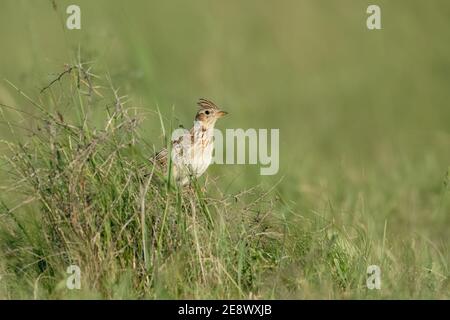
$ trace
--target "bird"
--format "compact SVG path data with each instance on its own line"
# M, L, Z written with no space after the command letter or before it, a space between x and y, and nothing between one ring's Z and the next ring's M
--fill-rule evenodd
M228 114L228 112L224 111L211 101L201 97L197 103L199 108L194 119L194 126L188 131L183 129L183 133L172 140L171 157L171 172L177 184L182 187L190 184L192 177L197 178L204 174L211 163L214 146L214 128L217 120ZM150 162L156 166L167 174L169 159L169 149L163 148L151 157Z

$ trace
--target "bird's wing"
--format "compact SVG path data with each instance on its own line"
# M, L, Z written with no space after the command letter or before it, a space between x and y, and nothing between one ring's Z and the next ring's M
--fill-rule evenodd
M165 148L161 150L153 155L150 159L151 162L155 165L157 165L163 168L164 168L167 166L168 158L168 150Z
M172 154L176 156L172 158L175 164L178 165L182 164L185 159L184 154L186 150L189 150L192 138L190 131L185 133L175 138L172 142ZM169 152L166 147L157 152L150 159L151 162L165 169L166 169L169 161Z

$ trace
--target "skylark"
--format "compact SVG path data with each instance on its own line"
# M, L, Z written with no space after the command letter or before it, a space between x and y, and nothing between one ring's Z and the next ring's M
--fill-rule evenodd
M176 138L172 142L171 154L172 164L172 175L177 183L181 186L187 185L193 177L199 178L206 170L212 161L212 155L214 147L213 137L214 133L214 127L217 120L228 113L223 111L212 102L201 98L197 104L200 108L196 114L193 127ZM169 151L165 148L156 153L151 159L151 162L167 172Z

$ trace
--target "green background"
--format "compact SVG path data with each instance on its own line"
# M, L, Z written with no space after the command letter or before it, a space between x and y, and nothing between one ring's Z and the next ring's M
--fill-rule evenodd
M56 10L50 1L2 1L0 5L0 78L9 80L32 97L39 97L39 91L81 52L82 61L92 61L94 73L103 76L108 73L121 94L129 96L130 104L146 114L141 130L150 141L161 147L159 120L154 111L158 106L164 116L189 128L196 110L195 103L199 97L210 98L231 114L218 123L218 128L280 128L280 172L274 176L259 176L259 166L214 165L207 171L227 193L260 184L268 187L281 180L276 189L296 212L309 217L320 216L343 229L362 225L379 247L384 235L390 242L388 253L395 262L395 275L409 274L413 279L426 268L444 277L448 287L450 207L447 170L450 164L450 41L450 2L443 0L362 1L358 0L260 1L56 1ZM31 107L3 80L0 84L0 102L33 112ZM366 27L366 8L370 3L381 6L382 30L369 31ZM81 30L66 30L66 5L77 3L81 8ZM426 282L390 287L395 297L420 296ZM2 140L13 138L3 120L0 130ZM16 116L11 110L2 110L2 117ZM439 261L439 269L433 269L433 256ZM426 296L435 296L431 288ZM436 297L449 296L441 292Z

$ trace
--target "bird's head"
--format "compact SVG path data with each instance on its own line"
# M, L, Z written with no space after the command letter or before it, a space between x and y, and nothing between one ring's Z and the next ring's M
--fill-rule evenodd
M200 109L197 113L195 119L196 121L200 121L204 127L209 127L214 126L215 122L220 118L228 114L228 113L224 111L219 108L212 102L208 100L201 98L197 104L200 108Z

